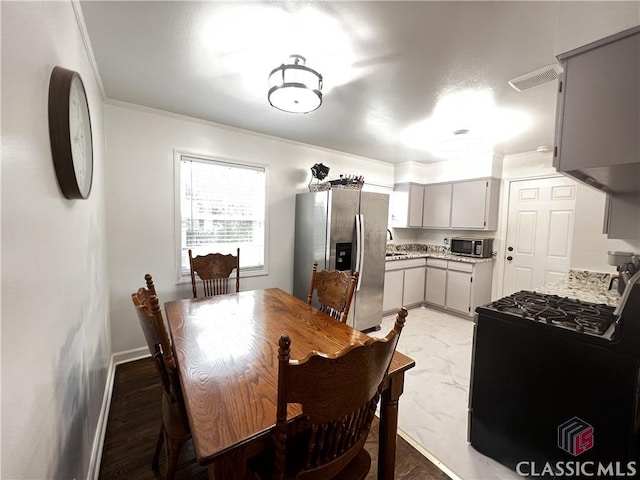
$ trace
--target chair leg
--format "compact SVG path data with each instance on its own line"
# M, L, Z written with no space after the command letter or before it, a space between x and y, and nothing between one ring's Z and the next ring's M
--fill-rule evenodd
M179 457L182 446L184 442L177 440L172 440L168 438L166 439L167 447L167 470L165 480L173 480L177 469Z
M160 430L158 436L154 453L151 466L153 471L157 472L159 469L159 459L162 448L164 441L164 425L165 424L161 423Z

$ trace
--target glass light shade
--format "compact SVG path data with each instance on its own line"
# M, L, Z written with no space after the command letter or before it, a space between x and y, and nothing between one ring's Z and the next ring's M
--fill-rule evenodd
M304 65L304 57L292 54L291 58L294 63L281 65L272 71L269 76L269 86L268 99L271 105L283 111L294 113L307 113L317 109L322 104L322 76L314 70Z

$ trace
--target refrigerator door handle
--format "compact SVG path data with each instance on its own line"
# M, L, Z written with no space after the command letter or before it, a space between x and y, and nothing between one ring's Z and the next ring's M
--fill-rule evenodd
M360 251L361 253L361 234L360 215L356 213L355 218L356 240L355 262L356 260L354 271L359 271L360 267L361 256Z
M364 234L365 229L364 224L364 214L359 214L360 219L359 223L360 233L359 232L360 240L358 243L359 267L359 274L357 286L356 290L359 291L361 286L363 274L364 266L364 254L365 250L364 239L365 235Z

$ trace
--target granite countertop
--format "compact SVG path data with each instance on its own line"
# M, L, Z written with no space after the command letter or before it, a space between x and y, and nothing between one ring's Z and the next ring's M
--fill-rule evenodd
M387 246L387 254L386 261L392 261L422 258L437 258L447 260L459 261L466 263L482 263L495 261L493 257L487 258L480 258L463 256L450 253L448 247L435 245L410 244L406 245L399 245Z
M564 280L547 284L540 288L536 289L537 292L556 295L593 303L604 304L614 307L618 305L620 298L616 288L608 289L611 278L616 274L609 273L570 269Z

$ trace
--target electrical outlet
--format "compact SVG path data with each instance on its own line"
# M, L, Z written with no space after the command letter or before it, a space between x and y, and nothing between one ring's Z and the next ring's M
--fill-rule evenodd
M449 245L450 236L449 238L449 236L445 236L444 239L444 243L445 245Z

